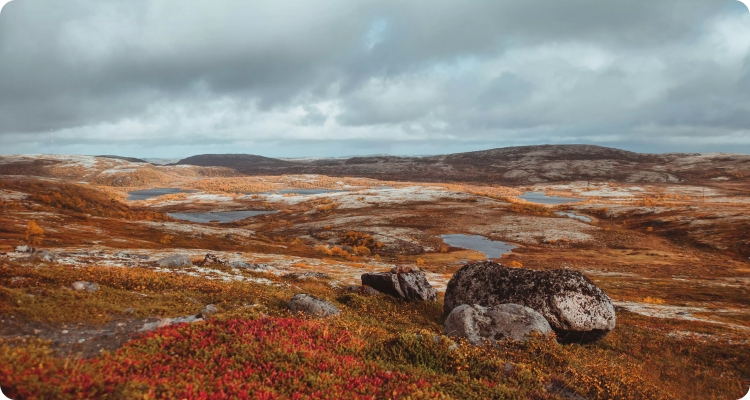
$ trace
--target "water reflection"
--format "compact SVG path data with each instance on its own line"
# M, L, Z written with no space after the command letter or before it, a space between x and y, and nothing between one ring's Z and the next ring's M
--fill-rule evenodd
M277 211L231 211L227 212L218 212L196 213L166 213L171 217L180 220L203 223L213 222L226 223L245 219L253 216L269 214L279 212Z
M544 192L528 192L523 195L517 197L525 200L532 203L542 204L549 205L555 205L571 203L576 203L586 201L586 199L573 198L569 198L553 196L546 196Z
M168 194L189 193L196 193L197 191L184 190L175 188L156 188L152 189L140 190L128 192L129 197L126 199L131 201L144 200Z
M508 244L502 241L493 241L483 236L477 235L451 234L438 236L451 246L474 250L481 252L489 259L500 258L504 254L511 253L511 250L518 247L513 245Z

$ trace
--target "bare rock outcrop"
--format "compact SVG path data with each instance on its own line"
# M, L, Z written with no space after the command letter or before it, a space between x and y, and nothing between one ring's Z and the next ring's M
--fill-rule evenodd
M173 256L168 256L160 259L156 261L156 264L163 267L179 267L188 265L192 266L193 264L189 257L184 255L171 255Z
M330 316L336 316L340 315L339 309L334 305L327 301L308 294L299 293L293 296L288 305L288 309L295 315L300 313L317 318L322 318Z
M362 284L373 288L378 291L406 301L436 301L437 297L437 291L430 284L427 280L425 274L415 267L405 267L396 267L389 272L377 273L369 273L361 275Z
M567 343L577 342L584 343L602 339L615 328L616 322L614 307L609 296L580 272L567 270L536 271L506 267L494 262L482 262L465 266L455 273L447 287L444 304L444 311L447 316L457 307L464 304L488 307L508 303L519 304L533 309L541 314L557 334L560 341Z
M466 338L469 343L478 346L488 343L495 344L500 341L512 340L517 341L525 341L531 338L530 333L535 332L546 334L553 332L548 322L542 315L530 308L516 304L502 304L491 307L464 304L453 309L445 321L444 332L445 336Z

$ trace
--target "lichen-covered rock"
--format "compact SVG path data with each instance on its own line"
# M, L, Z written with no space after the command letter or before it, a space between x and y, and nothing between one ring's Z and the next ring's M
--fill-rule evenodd
M295 315L301 313L312 317L321 318L340 315L339 309L328 301L319 298L308 294L304 294L300 293L293 296L288 305L288 309Z
M406 301L436 301L437 297L437 290L431 286L423 272L411 269L407 271L398 273L389 272L377 273L369 273L361 275L362 284L373 288L378 291Z
M54 253L47 250L37 250L32 253L28 259L28 261L54 262L57 260L57 255Z
M463 304L476 305L487 307L508 303L519 304L533 309L541 314L557 334L560 341L568 343L575 342L586 343L604 338L615 327L616 321L614 307L609 296L579 272L567 270L536 271L514 268L509 268L493 262L482 262L465 266L455 273L447 286L444 303L444 315L449 315L453 309Z
M188 265L192 266L193 264L189 257L184 255L171 255L173 256L168 256L160 259L156 261L156 264L163 267L179 267Z
M488 307L464 304L453 309L445 321L444 332L445 336L466 338L469 343L478 346L489 343L494 345L498 342L507 340L520 341L525 341L531 338L530 333L535 332L546 334L553 332L549 324L542 315L530 308L515 304L504 304Z
M98 284L84 281L77 281L70 285L72 290L79 291L95 292L100 289Z

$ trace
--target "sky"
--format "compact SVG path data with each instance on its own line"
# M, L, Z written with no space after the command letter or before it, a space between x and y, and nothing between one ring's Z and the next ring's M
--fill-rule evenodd
M593 144L649 153L678 152L719 152L750 153L750 11L736 0L630 0L626 1L550 0L355 0L203 0L13 0L0 11L0 154L51 153L67 154L114 154L123 156L177 158L206 153L245 153L276 157L327 157L375 154L416 155L439 154L536 144Z

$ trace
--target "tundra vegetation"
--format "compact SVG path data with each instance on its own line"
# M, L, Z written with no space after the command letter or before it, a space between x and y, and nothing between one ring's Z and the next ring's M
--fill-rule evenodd
M379 181L367 175L342 178L317 174L261 174L251 177L228 167L132 165L122 160L74 158L72 163L54 157L0 163L0 270L0 387L9 398L283 398L714 399L738 399L747 393L750 376L750 237L750 201L744 169L709 186L717 176L710 167L682 183L582 179L550 182L499 182L488 180L442 182L411 180ZM507 267L541 271L565 269L581 272L615 302L616 328L599 341L563 345L552 335L478 346L444 335L444 297L448 281L465 263L485 260L479 251L448 246L438 237L447 234L479 235L518 246L495 261ZM405 265L421 270L438 293L437 301L404 301L358 288L363 273L380 273ZM196 223L173 220L166 213L235 211L273 210L278 212L227 223ZM325 300L341 311L339 316L319 319L289 313L288 301L301 292ZM192 189L199 193L162 196L142 202L126 201L126 191L162 187ZM546 206L517 199L526 190L585 200L574 204ZM304 196L247 194L297 188L345 189L350 191ZM185 266L159 266L155 259L184 254ZM52 251L56 257L48 262L32 256L34 248ZM590 217L590 223L557 213L562 212Z

